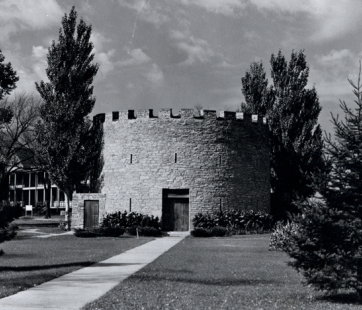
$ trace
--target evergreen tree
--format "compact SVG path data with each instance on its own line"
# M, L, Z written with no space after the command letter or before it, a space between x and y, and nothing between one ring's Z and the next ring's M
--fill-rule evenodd
M295 260L290 264L303 273L307 283L323 290L348 289L354 289L362 299L362 88L360 80L361 72L361 67L357 85L349 81L353 88L353 92L356 97L356 109L351 109L342 100L340 106L345 115L344 123L332 115L332 120L335 130L335 141L330 136L326 137L326 150L331 166L331 172L325 176L325 182L319 190L323 196L323 203L313 203L302 206L303 215L294 218L300 227L299 234L290 237L290 243L284 250Z
M81 20L76 26L77 14L73 6L69 16L62 17L62 27L59 31L59 43L54 41L49 49L47 57L48 67L46 71L49 80L48 84L41 80L40 84L36 83L36 87L44 102L40 110L40 114L42 119L37 128L38 132L38 143L36 148L37 154L46 164L46 169L52 181L66 194L66 221L68 217L68 205L74 190L86 176L89 163L89 159L92 155L87 148L90 143L89 139L92 123L88 117L95 104L92 82L98 70L98 64L93 64L94 54L92 53L93 45L90 41L92 27Z
M267 118L270 131L271 162L272 211L276 216L285 217L287 211L295 211L296 209L293 205L294 201L312 196L315 192L314 180L319 171L324 170L322 134L321 129L317 122L321 109L315 88L307 89L309 70L304 52L298 52L292 51L291 59L288 63L280 50L277 56L271 55L271 75L273 83L269 86L262 63L253 63L242 79L242 91L246 101L241 107L247 113L264 114Z

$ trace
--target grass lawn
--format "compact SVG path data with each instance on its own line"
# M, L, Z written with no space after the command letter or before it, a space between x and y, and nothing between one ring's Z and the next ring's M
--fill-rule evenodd
M50 280L65 274L106 259L152 240L152 238L143 238L137 239L133 237L128 237L113 238L109 237L95 238L77 238L72 235L59 236L47 238L29 238L37 234L24 234L20 229L16 238L12 240L0 244L0 249L4 250L5 254L0 257L0 298L10 295ZM42 228L41 231L45 232L54 233L50 228Z
M85 306L83 310L98 309L244 309L321 309L361 309L362 305L357 303L356 298L353 294L336 294L327 298L323 294L301 284L302 278L295 270L285 264L289 260L285 253L268 251L269 235L262 235L252 236L248 235L226 238L187 238L141 270L120 284L96 301Z

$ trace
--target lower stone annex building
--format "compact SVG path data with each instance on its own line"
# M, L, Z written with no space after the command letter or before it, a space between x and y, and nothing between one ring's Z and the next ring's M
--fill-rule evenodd
M157 117L153 115L153 110L140 110L136 113L132 110L95 115L102 124L104 133L104 146L103 150L104 164L102 174L104 179L100 194L75 194L73 198L72 227L90 227L98 224L105 214L117 211L133 211L162 218L162 229L168 231L189 231L192 227L192 219L197 213L222 208L234 208L270 212L270 176L268 130L265 118L236 112L222 111L218 117L216 111L208 110L201 111L200 116L194 116L194 109L182 109L178 115L173 115L171 109L161 109Z

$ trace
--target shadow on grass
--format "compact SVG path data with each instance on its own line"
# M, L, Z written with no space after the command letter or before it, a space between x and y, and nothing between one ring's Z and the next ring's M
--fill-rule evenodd
M184 283L195 284L207 285L230 286L242 286L240 285L249 286L275 284L277 286L278 282L272 280L244 279L232 279L228 278L210 279L200 279L194 278L178 277L172 278L168 276L157 276L145 275L143 274L141 275L136 274L131 277L134 279L138 279L144 281L167 281Z
M91 267L106 267L123 266L127 266L142 265L146 265L143 263L105 263L102 262L98 263Z
M71 267L86 267L95 264L96 262L91 261L87 261L85 262L68 263L64 264L47 265L37 266L22 266L18 267L8 266L0 266L0 272L3 271L11 271L20 272L29 271L42 270L58 268Z
M317 297L316 300L329 302L339 304L349 304L362 305L362 300L356 292L346 292L344 293L339 293L329 294Z

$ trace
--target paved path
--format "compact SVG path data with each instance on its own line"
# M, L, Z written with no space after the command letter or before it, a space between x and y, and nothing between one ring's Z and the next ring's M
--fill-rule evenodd
M182 240L186 235L159 238L106 260L90 266L65 275L35 287L4 298L0 299L0 309L3 310L42 310L47 309L52 310L65 309L69 310L80 309L86 304L97 299L122 281L148 264Z

